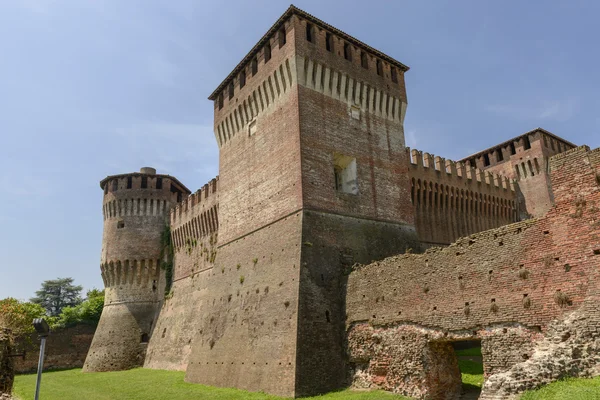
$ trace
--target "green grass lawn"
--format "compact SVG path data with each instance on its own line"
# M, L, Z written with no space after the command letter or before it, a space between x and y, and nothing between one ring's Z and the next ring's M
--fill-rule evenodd
M483 365L482 363L466 360L458 360L459 367L461 372L463 385L468 385L475 386L481 388L484 380L483 375Z
M141 369L117 372L91 373L82 373L79 369L43 373L40 398L44 400L191 400L278 400L283 398L259 393L254 393L233 389L222 389L184 382L184 372ZM399 400L408 398L379 391L369 392L356 392L347 390L309 398L323 400ZM35 387L36 374L16 375L14 389L14 393L19 399L26 400L33 399Z
M523 394L520 400L593 400L600 400L600 376L592 379L570 378L547 385L535 391L529 391Z

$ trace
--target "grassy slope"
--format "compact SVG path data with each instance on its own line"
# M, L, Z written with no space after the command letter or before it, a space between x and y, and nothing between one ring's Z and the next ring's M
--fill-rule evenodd
M592 379L577 379L571 378L567 379L547 385L536 391L529 391L522 395L521 400L592 400L596 400L600 399L600 376Z
M95 373L83 373L78 369L70 370L44 373L42 380L41 398L45 400L185 400L192 398L196 400L277 400L282 398L264 394L247 392L233 389L223 389L188 383L184 382L184 372L137 369L119 372ZM360 392L343 391L310 398L324 400L399 400L408 398L381 392ZM31 375L20 375L16 377L14 391L15 395L22 399L33 399L36 375Z

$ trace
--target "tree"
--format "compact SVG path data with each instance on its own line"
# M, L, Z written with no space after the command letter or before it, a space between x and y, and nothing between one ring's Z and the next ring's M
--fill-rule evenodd
M45 308L49 316L58 316L65 307L74 307L82 302L80 295L82 287L73 285L73 278L58 278L55 280L49 280L42 282L42 288L38 291L36 291L36 297L30 299L31 302L38 304Z
M34 331L32 324L33 319L43 317L45 313L45 309L38 304L27 302L20 302L19 300L12 298L8 298L0 300L0 328L9 328L13 337L20 337L26 334Z
M104 304L104 291L93 289L88 291L86 300L76 306L72 307L70 306L64 307L56 322L56 327L66 327L75 325L81 323L96 325L98 324Z

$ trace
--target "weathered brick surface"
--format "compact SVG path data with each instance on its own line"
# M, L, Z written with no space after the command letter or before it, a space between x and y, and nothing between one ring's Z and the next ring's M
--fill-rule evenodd
M83 366L93 338L96 327L84 324L74 326L52 331L46 342L44 366L44 370L55 369L81 368ZM14 357L14 367L16 372L21 373L36 371L38 366L39 356L39 346L40 342L37 334L33 334L29 337L18 340L15 346L15 352L19 353L26 352L25 359L18 357Z
M197 331L196 326L202 303L205 296L217 253L218 231L218 211L219 197L218 177L176 206L172 208L170 219L171 235L174 252L173 284L170 292L163 301L153 329L152 339L149 343L144 366L148 368L178 370L187 370L193 339Z
M521 204L520 211L522 219L531 216L536 217L544 215L553 205L553 197L549 172L549 160L551 156L564 152L575 147L572 143L558 137L545 130L538 128L494 147L477 153L462 160L464 162L478 168L505 176L518 181L518 186ZM487 166L485 156L489 162Z
M152 168L143 168L141 173L130 174L108 177L101 182L101 187L104 191L103 209L104 223L101 259L101 271L105 286L105 305L92 344L84 365L84 371L102 371L121 370L143 365L147 344L152 331L155 318L165 288L164 275L160 268L162 247L161 238L169 221L169 213L172 206L190 191L169 175L157 175Z
M448 245L460 237L505 225L519 220L518 188L513 180L501 175L475 168L462 162L455 162L412 149L409 175L411 180L411 201L415 210L415 224L420 241L428 245Z
M401 255L360 268L351 274L347 283L346 306L350 353L364 353L364 335L357 341L353 340L354 331L369 324L384 332L395 326L405 326L409 329L430 329L431 341L451 341L476 338L482 340L485 375L490 376L514 368L537 352L544 335L551 336L550 323L554 320L564 320L573 310L582 313L581 325L591 332L597 332L600 327L596 313L591 313L585 305L597 298L599 289L598 278L600 231L597 222L600 218L600 189L597 177L599 150L590 151L584 146L556 156L551 160L552 182L556 205L544 217L517 223L460 239L449 247L431 249L420 255ZM431 389L423 380L416 388L401 381L405 370L389 373L383 383L374 378L370 381L372 386L380 386L413 395L420 392L425 398ZM561 373L540 379L528 374L528 382L517 385L507 383L513 391L533 387L561 375L591 374L589 358L575 369L563 369ZM361 368L374 377L378 357L374 353ZM395 335L395 340L379 352L387 357L395 345L405 340ZM597 334L583 334L584 338L593 346L597 345ZM423 370L415 373L427 374L428 365Z
M140 188L135 173L132 189L121 190L128 176L108 177L105 184L117 179L117 190L105 193L105 236L102 259L108 301L88 359L94 361L94 370L127 368L141 363L150 368L186 370L186 381L301 397L348 385L379 387L422 397L455 399L461 387L451 341L482 339L486 378L508 374L526 358L533 359L551 321L583 306L596 282L593 273L597 243L597 195L599 152L580 149L553 158L552 182L543 164L548 157L569 147L552 148L554 135L529 132L531 149L525 149L523 137L504 163L492 158L486 166L484 153L469 158L483 172L452 162L405 148L403 125L407 102L404 78L407 67L292 6L214 92L214 130L220 153L220 175L192 196L179 183L179 194ZM163 300L163 279L156 265L160 262L160 233L168 222L175 253L172 292ZM536 168L536 176L517 177L511 168L524 157ZM161 205L157 214L136 213L137 198ZM448 244L457 239L456 244L417 255L408 254L436 244ZM387 260L347 273L354 263L366 264L395 255ZM138 342L141 333L150 333L148 350ZM540 218L509 225L532 213ZM124 218L125 230L117 228L115 216ZM137 275L139 260L146 260L142 276ZM512 152L508 142L496 147ZM583 197L573 196L572 188L577 187Z

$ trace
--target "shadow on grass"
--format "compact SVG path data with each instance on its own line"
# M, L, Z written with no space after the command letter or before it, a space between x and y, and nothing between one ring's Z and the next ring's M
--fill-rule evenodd
M43 370L43 374L47 373L58 372L74 370L81 370L81 367L65 367L61 368L51 368L45 369ZM34 371L28 371L17 373L15 373L15 376L33 375L37 374L37 370L32 370Z

